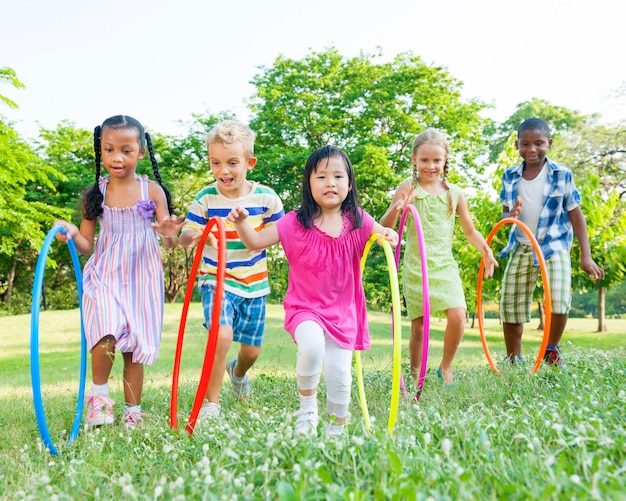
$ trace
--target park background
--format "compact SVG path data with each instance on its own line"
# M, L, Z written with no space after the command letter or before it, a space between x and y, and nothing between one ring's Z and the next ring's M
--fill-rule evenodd
M1 349L0 472L0 499L126 497L137 499L488 499L623 499L626 470L623 421L624 389L626 183L623 67L608 58L622 28L612 3L600 1L591 9L582 2L527 2L524 9L490 1L425 6L415 2L391 1L382 9L365 9L359 4L276 2L211 10L192 2L83 3L26 1L5 6L0 54L0 184L0 335ZM355 392L348 438L342 443L292 442L290 413L297 408L293 375L294 347L282 328L280 303L286 288L287 266L278 247L270 250L272 293L266 347L255 372L252 405L240 406L224 387L224 404L230 419L191 438L169 429L168 417L173 347L192 255L181 249L163 251L168 302L161 358L148 371L144 406L150 414L150 426L133 436L117 428L80 436L72 446L64 446L75 402L79 339L76 286L67 248L56 242L51 249L43 291L41 358L47 413L54 440L61 448L61 457L50 457L42 447L34 421L28 365L28 326L34 268L44 236L58 216L80 221L80 195L94 180L92 129L105 118L120 112L136 116L153 136L162 172L181 214L201 187L212 181L203 138L211 125L224 118L243 118L257 133L256 153L259 161L249 176L276 189L288 210L298 208L302 165L312 149L330 142L346 150L355 166L363 206L376 217L382 216L399 181L410 175L410 141L425 126L439 127L450 138L453 154L450 179L465 189L475 225L485 236L502 214L497 199L501 172L518 161L513 134L522 119L537 115L549 122L555 138L550 157L572 168L581 192L593 256L606 272L606 279L594 285L578 268L578 245L572 250L574 306L563 341L569 367L567 372L508 370L498 377L488 369L475 326L475 300L479 255L458 233L455 244L469 306L467 332L456 362L457 388L443 392L432 372L441 351L443 322L434 318L429 371L421 402L402 399L399 422L392 437L386 431L390 387L389 296L386 264L380 248L372 250L364 278L375 342L365 366L370 409L375 418L373 434L365 433ZM192 307L181 392L183 414L193 397L205 340L198 311ZM496 308L502 267L484 287L489 344L497 355L503 350ZM538 289L536 318L526 331L524 350L532 359L541 336L541 295ZM505 229L494 238L494 251L504 246ZM111 384L119 401L119 366ZM403 372L407 375L406 339L403 343ZM147 162L139 170L152 176Z

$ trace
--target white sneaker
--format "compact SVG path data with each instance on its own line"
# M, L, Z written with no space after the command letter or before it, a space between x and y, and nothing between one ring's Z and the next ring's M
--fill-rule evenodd
M317 436L317 428L319 419L317 410L311 410L307 409L305 410L301 409L294 414L297 418L294 430L294 436L298 437L306 435Z
M202 421L214 419L220 417L221 411L221 407L219 403L211 402L205 398L202 406L199 412L198 416L197 421Z
M230 362L226 365L226 371L230 378L232 385L233 392L237 398L242 399L249 398L251 392L249 380L248 375L244 375L243 379L239 381L236 381L234 373L234 369L237 363L237 357Z
M329 423L327 427L326 432L329 437L339 436L343 436L346 434L345 427L342 425L336 425Z

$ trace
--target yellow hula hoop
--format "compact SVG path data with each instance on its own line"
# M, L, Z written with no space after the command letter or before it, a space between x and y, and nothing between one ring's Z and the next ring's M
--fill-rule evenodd
M392 300L393 336L392 384L388 429L389 433L392 434L396 423L400 392L401 358L401 314L400 297L397 272L393 251L388 241L381 239L379 243L383 248L385 252L389 275ZM371 428L371 422L365 394L360 351L356 350L355 355L355 365L359 395L365 426L368 432ZM373 243L381 237L377 234L372 234L365 247L361 261L361 271L364 270L366 260Z

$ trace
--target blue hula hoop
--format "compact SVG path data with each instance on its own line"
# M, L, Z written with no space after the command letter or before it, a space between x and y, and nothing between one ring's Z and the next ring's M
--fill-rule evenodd
M46 420L41 389L41 381L39 351L39 316L43 283L47 259L52 242L57 233L66 231L64 227L59 225L51 229L46 236L37 262L33 287L31 310L31 336L30 353L31 377L35 414L41 438L46 447L53 456L59 454L51 438ZM81 322L81 356L79 390L73 425L68 440L68 445L77 437L82 419L87 361L87 349L82 316L82 273L74 242L70 239L67 243L73 264L77 284Z

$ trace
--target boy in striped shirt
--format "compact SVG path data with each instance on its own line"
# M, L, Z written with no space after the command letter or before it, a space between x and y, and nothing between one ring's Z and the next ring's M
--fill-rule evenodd
M220 416L219 396L225 372L229 374L234 394L242 400L250 396L250 386L247 372L259 356L264 332L266 296L270 293L267 268L266 250L248 250L239 238L233 224L228 222L227 217L233 208L243 205L250 213L249 220L257 230L275 224L284 214L281 200L271 188L247 179L247 172L255 166L257 161L253 151L255 134L248 126L233 120L225 120L215 125L207 135L208 158L215 181L200 191L191 204L180 237L180 244L188 250L195 248L208 221L216 215L222 218L226 231L226 275L220 325L214 363L204 402L198 420ZM216 286L217 251L208 243L204 248L198 281L205 318L205 327L209 327ZM238 356L227 363L226 357L233 341L241 343Z

